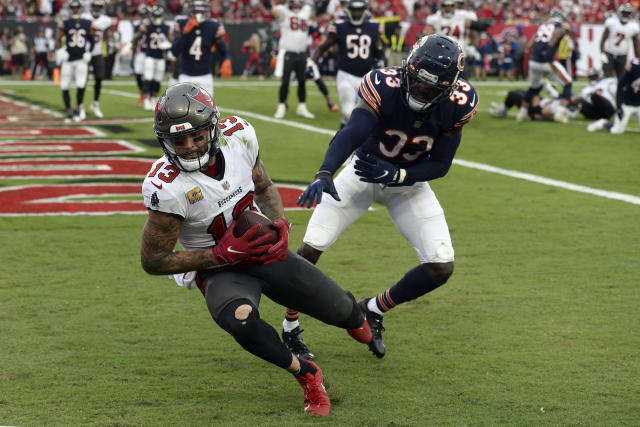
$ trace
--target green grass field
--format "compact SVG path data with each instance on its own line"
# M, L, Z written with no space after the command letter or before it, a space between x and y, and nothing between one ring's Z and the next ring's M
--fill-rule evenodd
M456 271L448 283L427 296L394 309L385 317L387 356L380 360L342 331L303 316L304 336L323 371L333 406L329 419L316 419L303 413L302 391L290 375L246 353L211 320L200 292L181 289L166 277L145 275L139 264L139 244L145 215L5 217L0 220L0 331L0 425L282 425L399 426L450 425L638 425L640 417L640 315L640 220L640 139L637 122L622 136L586 132L586 123L562 124L494 119L487 112L491 101L501 101L509 87L505 84L479 84L480 111L464 132L457 159L610 192L631 195L630 202L455 164L446 177L431 183L446 213L456 253ZM297 119L295 85L290 92L288 121L324 129L302 128L271 120L277 101L277 82L231 79L217 83L215 98L223 114L240 114L256 127L266 168L275 182L307 184L318 167L340 114L329 112L314 84L308 85L308 105L316 120ZM373 295L393 284L418 262L414 251L395 230L383 206L376 205L323 256L318 265L358 298ZM101 104L107 118L151 117L136 106L137 89L125 80L104 85ZM150 122L124 122L119 126L96 126L110 137L125 139L147 150L135 155L152 159L160 156ZM12 91L11 97L61 112L60 88L47 85L16 85L0 81L0 89ZM293 224L290 246L295 249L300 243L311 211L291 209L286 215ZM264 297L261 316L280 331L283 309ZM110 182L106 179L6 180L0 180L0 187L49 182ZM84 104L88 107L93 93L88 89Z

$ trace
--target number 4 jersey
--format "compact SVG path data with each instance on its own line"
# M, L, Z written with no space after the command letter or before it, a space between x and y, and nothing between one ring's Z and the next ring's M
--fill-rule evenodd
M217 176L212 176L205 171L184 172L177 168L164 156L155 162L142 185L144 204L148 209L167 213L182 220L182 227L178 241L185 250L194 250L210 248L220 239L230 224L241 212L249 207L259 210L254 201L254 184L252 178L252 171L258 159L259 148L254 128L249 123L236 115L220 120L220 152L217 156Z
M361 158L368 153L373 154L404 168L411 166L414 162L424 159L443 132L462 127L471 120L477 110L479 102L478 96L472 85L464 80L458 79L457 88L449 97L435 104L425 113L419 113L411 110L404 101L405 92L401 87L401 68L391 67L371 71L362 80L359 95L375 112L380 119L377 126L365 142L357 150L357 155Z

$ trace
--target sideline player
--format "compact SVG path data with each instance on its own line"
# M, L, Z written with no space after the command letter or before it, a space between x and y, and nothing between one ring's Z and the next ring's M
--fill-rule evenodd
M624 73L625 67L628 61L628 54L632 46L635 57L640 57L640 43L638 38L640 30L640 26L637 20L633 19L634 12L631 3L626 3L618 7L617 13L606 19L604 23L604 31L600 42L601 60L604 77L610 77L613 71L615 71L615 76L619 78Z
M342 289L320 270L288 249L289 224L284 215L282 201L263 164L254 128L238 115L220 119L214 100L200 87L192 83L181 83L167 89L160 99L155 110L154 130L165 155L154 163L142 186L145 205L148 209L148 217L142 234L141 263L146 273L158 275L178 275L180 285L201 289L213 320L228 333L248 352L293 374L304 390L305 411L315 415L329 415L330 402L323 383L322 372L316 364L298 359L280 340L277 331L260 317L258 307L263 294L277 303L293 307L331 325L346 329L353 338L366 344L371 341L371 333L364 314L352 295ZM274 221L279 237L275 244L264 246L266 236L251 239L260 226L256 225L240 236L235 235L236 219L240 213L249 209L262 212ZM178 241L184 250L174 250ZM185 282L185 274L194 276Z
M189 19L177 19L174 29L175 38L172 43L171 52L178 60L180 64L179 82L192 82L197 84L214 96L214 86L212 70L213 64L212 50L215 46L220 56L227 60L231 58L224 40L225 32L224 26L218 21L210 18L210 9L209 2L205 0L191 0L189 6L191 15Z
M274 117L280 119L284 117L287 109L287 102L291 72L295 73L298 84L297 94L298 98L297 115L311 120L316 116L310 112L306 105L306 76L308 40L308 30L313 11L310 5L304 4L299 0L289 0L287 5L283 4L272 6L270 0L266 0L264 5L278 23L280 35L278 56L283 55L283 67L279 92L279 102ZM276 66L277 74L280 73Z
M91 20L92 32L94 39L94 46L91 52L92 55L90 64L93 69L94 81L94 90L93 101L90 107L90 111L98 118L104 117L99 104L102 82L105 77L105 59L103 55L103 40L107 39L109 35L108 32L113 24L112 18L105 14L105 0L91 0L91 10L90 14L85 14L85 18Z
M88 64L91 60L91 52L94 46L94 39L92 35L91 21L82 17L82 3L78 0L70 0L69 7L71 13L70 18L61 22L58 31L56 45L58 49L56 53L57 62L61 64L60 73L60 86L67 116L64 121L68 123L73 121L77 122L85 119L86 115L83 103L88 74ZM76 88L76 108L72 112L69 89L74 81ZM66 44L62 46L63 36Z
M138 106L142 107L144 102L143 83L144 63L145 55L148 45L148 41L145 34L142 32L142 36L138 38L134 37L132 42L133 60L133 70L139 92ZM141 3L138 9L138 20L134 21L134 34L139 34L141 33L140 29L150 24L149 13L149 8L145 3Z
M453 273L454 251L443 210L428 182L446 175L461 140L462 127L471 120L478 108L478 95L471 84L459 78L463 68L464 55L457 41L447 36L432 35L421 38L414 46L402 68L392 67L373 70L363 78L359 94L361 99L346 126L338 132L330 144L319 171L298 200L298 205L310 207L318 202L309 222L299 253L313 264L337 240L341 233L362 216L373 202L384 203L397 229L417 252L420 264L406 273L396 284L373 297L358 302L366 313L373 337L369 347L378 358L387 353L381 335L383 314L398 305L417 298L443 285ZM334 183L332 176L354 150L355 154L349 163L338 175ZM322 197L323 192L329 193L332 197Z

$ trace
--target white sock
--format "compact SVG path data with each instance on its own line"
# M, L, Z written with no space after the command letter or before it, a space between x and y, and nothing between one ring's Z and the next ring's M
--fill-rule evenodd
M370 311L372 311L380 315L384 315L384 314L378 307L376 302L376 298L371 298L368 300L367 307Z
M295 328L299 327L299 320L291 321L284 319L283 322L283 330L286 332L290 332L294 330Z

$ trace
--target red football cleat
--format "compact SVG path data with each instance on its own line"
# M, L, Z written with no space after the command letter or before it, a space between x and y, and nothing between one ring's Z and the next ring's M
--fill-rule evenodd
M348 334L359 342L368 344L372 339L372 335L370 327L365 317L363 324L358 328L351 329L347 329Z
M304 391L304 396L305 412L318 416L325 416L329 415L331 407L330 401L323 382L322 371L316 364L310 361L305 361L301 360L300 363L310 363L316 370L316 374L307 373L303 375L295 377L302 387Z

